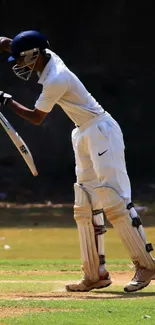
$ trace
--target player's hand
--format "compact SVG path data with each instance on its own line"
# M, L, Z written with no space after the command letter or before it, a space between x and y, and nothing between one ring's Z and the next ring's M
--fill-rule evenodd
M0 53L4 51L11 52L11 47L12 39L2 36L1 38L0 36Z
M12 98L13 97L9 94L5 93L2 91L0 91L0 106L5 105L7 104L8 100Z

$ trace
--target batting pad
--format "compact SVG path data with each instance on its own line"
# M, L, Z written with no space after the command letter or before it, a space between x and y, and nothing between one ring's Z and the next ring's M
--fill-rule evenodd
M102 198L103 208L105 213L108 220L113 226L117 231L120 238L129 252L129 253L134 264L149 269L155 269L155 264L151 255L146 251L145 247L145 243L142 239L138 232L137 228L132 226L132 220L126 207L124 200L118 195L116 191L105 186L102 190Z
M96 246L95 239L94 228L92 222L92 215L91 204L90 204L88 196L84 189L79 184L75 183L74 186L75 197L74 212L74 217L76 221L78 229L79 238L80 244L81 257L83 265L83 269L84 273L88 276L90 280L96 282L99 278L99 259Z

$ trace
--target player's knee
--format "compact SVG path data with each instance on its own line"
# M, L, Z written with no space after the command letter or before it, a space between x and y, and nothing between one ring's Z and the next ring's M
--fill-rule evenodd
M101 195L100 193L104 211L106 215L108 221L113 224L114 223L117 221L118 223L118 219L125 218L123 217L129 216L129 213L126 207L125 201L124 201L114 189L107 187L102 187L101 189L100 187Z

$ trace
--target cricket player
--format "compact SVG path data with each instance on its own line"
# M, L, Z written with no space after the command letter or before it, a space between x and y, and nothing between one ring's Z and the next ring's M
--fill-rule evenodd
M150 252L153 249L151 244L147 243L143 226L131 200L131 192L130 181L127 172L124 153L125 147L122 132L119 125L113 118L95 99L88 91L76 75L69 69L58 55L51 50L49 42L44 35L37 31L33 30L29 30L18 33L13 39L5 37L0 37L0 51L8 51L11 55L7 60L13 63L13 70L17 77L28 81L35 70L38 76L38 81L42 86L42 90L34 106L34 109L30 109L15 100L9 95L2 91L0 93L0 105L6 105L14 111L18 115L32 123L37 125L41 124L52 110L55 104L59 105L74 123L75 127L72 132L72 138L73 148L75 155L76 175L77 179L74 185L75 198L74 205L74 216L77 226L79 237L82 265L84 276L82 280L78 283L73 283L66 286L66 291L89 291L93 289L104 288L112 284L106 265L104 247L104 234L106 231L104 223L104 216L111 223L118 233L120 238L127 249L135 268L135 274L133 278L123 289L127 292L132 292L142 289L147 286L155 275L155 264Z

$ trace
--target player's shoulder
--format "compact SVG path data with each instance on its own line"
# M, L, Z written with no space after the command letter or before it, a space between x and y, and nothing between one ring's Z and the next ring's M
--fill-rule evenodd
M43 74L45 75L44 82L44 86L47 86L51 84L60 84L58 83L66 82L68 79L68 69L61 58L55 53L50 50L47 50L47 53L50 54L51 57L47 65Z
M46 53L51 57L50 63L54 66L62 66L66 67L66 66L62 58L57 54L51 50L50 49L46 49Z

